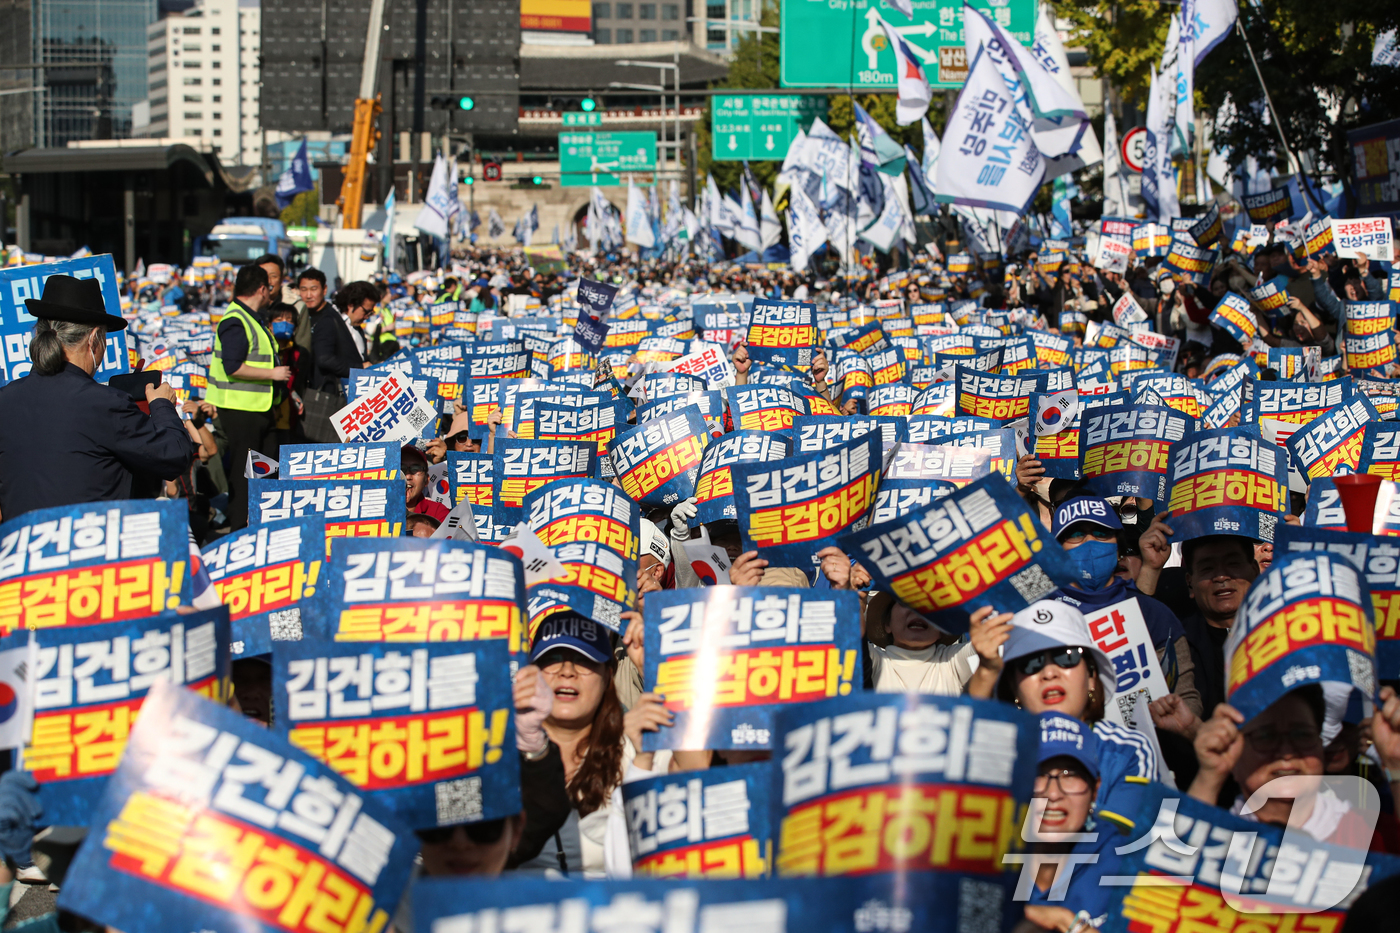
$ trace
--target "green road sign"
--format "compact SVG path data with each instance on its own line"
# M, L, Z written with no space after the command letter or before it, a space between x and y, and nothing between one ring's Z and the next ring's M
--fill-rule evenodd
M827 115L827 99L823 97L796 95L737 94L732 96L715 96L712 100L712 134L713 158L718 161L757 160L783 160L799 129L809 129L815 117Z
M780 67L781 84L786 87L814 87L851 86L861 89L896 89L895 56L878 21L882 16L922 60L932 88L958 88L966 81L967 63L963 42L962 0L934 0L916 5L912 21L884 0L880 3L860 0L781 0ZM1037 11L1036 0L971 0L972 6L985 11L1014 38L1029 47L1033 38Z
M590 127L602 125L602 112L563 112L563 126L568 127Z
M618 175L630 172L655 172L657 165L657 137L655 132L619 132L573 133L565 132L558 135L562 186L613 186L623 184Z

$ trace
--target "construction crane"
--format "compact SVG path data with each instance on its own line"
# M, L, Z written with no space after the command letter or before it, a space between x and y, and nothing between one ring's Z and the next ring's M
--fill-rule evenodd
M382 109L380 97L374 90L377 84L380 44L382 35L385 0L371 0L359 93L355 102L350 152L339 197L337 203L342 214L342 229L357 229L361 227L361 216L364 199L368 157L382 136L376 124Z

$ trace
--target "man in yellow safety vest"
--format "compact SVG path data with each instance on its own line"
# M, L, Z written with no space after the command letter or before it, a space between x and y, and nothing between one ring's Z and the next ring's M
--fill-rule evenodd
M254 263L241 267L234 280L233 299L219 324L209 368L206 400L217 408L219 423L227 437L230 457L228 517L232 531L248 525L249 491L245 468L250 449L276 460L280 456L276 430L276 406L289 390L290 368L278 364L276 341L261 313L271 302L268 277L264 269Z

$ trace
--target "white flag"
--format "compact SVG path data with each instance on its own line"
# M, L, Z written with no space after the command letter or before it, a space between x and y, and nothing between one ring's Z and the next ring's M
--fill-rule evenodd
M525 523L519 523L511 533L501 540L499 547L519 557L524 565L526 586L529 587L565 576L566 572L563 566L555 556L553 551L543 543Z
M647 209L647 201L644 193L629 178L626 223L626 240L644 248L652 248L655 244L651 222Z
M1067 126L1076 126L1088 118L1077 92L1061 85L1035 56L1011 37L984 11L964 5L964 39L969 61L980 44L1009 83L1017 78L1025 90L1034 120L1035 133L1060 130ZM1037 148L1050 155L1061 155L1071 151L1077 139L1046 135L1046 139L1036 138ZM1068 148L1052 148L1053 144Z
M1186 25L1192 44L1192 57L1197 67L1211 51L1230 34L1238 17L1237 0L1183 0L1180 13L1182 23Z
M36 671L38 660L38 647L32 630L26 645L0 652L0 749L21 749L30 741L33 722Z
M245 478L251 479L256 478L275 478L280 470L279 462L250 449L247 456L247 461L245 465Z
M767 189L762 191L760 226L760 243L762 251L780 243L782 235L782 227Z
M1110 108L1105 113L1103 160L1104 194L1103 215L1108 216L1126 216L1128 209L1128 196L1127 181L1124 177L1115 118Z
M1147 114L1141 192L1147 211L1147 220L1166 222L1180 215L1175 176L1170 155L1172 127L1172 111L1175 95L1171 76L1161 76L1153 69L1151 76Z
M1028 115L1015 102L1020 93L1019 83L1010 84L984 47L979 47L969 66L968 78L946 127L937 167L935 195L939 202L977 206L1021 214L1027 210L1041 183L1046 165L1031 136Z
M896 123L901 126L906 126L924 118L931 100L932 92L923 68L915 54L890 24L880 17L880 25L885 33L895 58L897 85ZM910 3L911 11L905 14L912 19L912 5L911 0L904 1Z
M761 238L759 220L754 208L753 198L746 181L741 177L741 203L735 204L731 201L730 211L734 213L736 221L733 237L736 241L750 250L757 251L761 248Z
M921 162L921 167L924 180L930 186L934 186L936 182L936 168L941 146L940 141L926 118L921 121L924 144L924 150Z
M415 227L436 237L447 238L449 229L449 219L455 215L461 207L457 197L455 179L448 179L449 168L448 161L440 154L435 158L433 169L424 203L415 220Z
M453 508L445 519L429 538L463 541L479 541L479 536L475 521L475 517L469 500L465 498Z
M1099 163L1104 157L1092 125L1087 120L1081 121L1066 120L1059 130L1044 130L1037 137L1037 144L1042 153L1065 149L1068 141L1068 151L1057 157L1047 157L1046 180ZM1083 108L1082 101L1068 62L1068 58L1048 5L1042 4L1038 15L1034 39L1030 53L1048 74Z

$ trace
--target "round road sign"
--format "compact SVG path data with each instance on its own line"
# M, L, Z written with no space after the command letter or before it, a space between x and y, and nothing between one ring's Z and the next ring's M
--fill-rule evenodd
M1146 131L1144 127L1134 127L1126 132L1122 137L1121 144L1121 153L1124 164L1133 171L1139 173L1143 170L1144 154L1146 142Z

